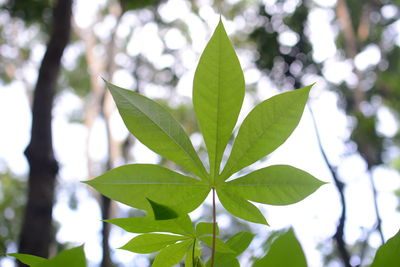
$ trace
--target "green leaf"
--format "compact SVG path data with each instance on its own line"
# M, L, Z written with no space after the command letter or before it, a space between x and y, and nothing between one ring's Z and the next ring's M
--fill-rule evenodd
M239 232L230 238L226 243L235 253L233 254L229 254L218 252L216 253L215 258L215 262L214 267L223 267L227 266L232 267L240 267L239 261L235 258L239 255L249 246L251 242L254 237L254 234L247 232ZM209 260L206 265L211 267L211 261Z
M96 178L89 181L85 182L95 188L97 191L110 198L136 208L146 210L151 210L151 207L147 199L163 204L182 214L190 212L199 206L206 197L209 191L209 187L196 179L182 175L160 166L148 164L133 164L122 166L111 170Z
M214 267L227 267L225 266L234 267L240 267L240 263L239 262L233 254L220 253L216 253L215 258ZM208 267L212 266L211 265L211 260L209 260L206 265Z
M217 252L226 253L234 253L234 251L224 242L219 238L216 238L216 244L215 242ZM203 236L199 238L202 242L211 248L212 246L212 236Z
M196 234L199 238L199 236L208 235L212 235L213 233L213 223L209 223L201 222L196 225ZM216 227L216 235L219 235L219 228L217 224Z
M121 116L129 131L141 142L155 152L166 158L175 162L205 180L207 176L206 171L193 146L189 138L179 123L160 105L154 101L132 91L118 87L110 83L106 82L109 89L116 103Z
M299 242L295 236L294 231L291 229L279 237L275 240L266 256L259 260L254 263L253 267L306 267L307 263L303 251Z
M268 224L265 218L256 206L244 199L229 192L225 190L217 190L218 198L225 209L235 216L248 221L256 223L264 224L268 225Z
M400 248L400 230L396 235L391 238L383 245L377 250L375 257L371 265L371 267L398 267L400 266L399 262Z
M248 247L253 239L255 235L255 234L248 232L239 232L230 238L226 243L234 252L235 250L235 255L237 256L244 252Z
M70 266L79 267L86 267L86 260L83 248L83 246L79 246L71 249L65 250L61 252L54 257L50 259L46 259L32 255L16 253L8 254L16 258L22 262L31 266L32 267L72 267Z
M187 237L179 236L175 235L157 234L151 233L147 233L135 237L122 247L119 249L122 249L137 253L143 253L143 254L156 252L171 244L173 244L179 241L187 239Z
M10 253L6 255L8 255L14 257L20 261L21 262L32 267L36 266L41 263L45 261L47 261L47 259L33 255L18 253Z
M147 199L149 202L153 211L154 216L155 220L166 220L173 219L179 217L179 214L175 211L169 207L155 202L147 198Z
M297 126L302 115L312 85L300 89L280 94L270 98L257 105L248 115L243 122L236 138L229 158L219 179L220 180L225 180L238 171L251 164L268 155L285 142Z
M222 188L225 192L229 192L233 195L236 195L248 200L261 203L275 205L285 205L297 202L303 199L318 189L324 183L306 172L288 165L275 165L270 167L262 168L244 176L226 183Z
M219 174L219 168L223 153L237 120L243 101L245 90L245 86L243 74L240 64L233 47L229 40L221 20L201 56L200 60L195 73L193 88L193 99L194 109L208 150L211 177Z
M191 241L186 241L182 242L170 245L160 251L156 257L152 265L152 267L169 267L173 266L177 264L182 260L189 248L191 244Z
M167 220L154 220L154 218L148 217L121 218L115 219L105 220L105 221L113 224L120 227L129 232L134 233L166 232L172 233L189 236L195 234L193 226L191 221L188 215L184 215L175 219Z

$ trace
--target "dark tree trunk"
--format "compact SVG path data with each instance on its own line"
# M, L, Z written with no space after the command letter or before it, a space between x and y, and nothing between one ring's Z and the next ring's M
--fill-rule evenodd
M69 40L71 29L72 0L57 0L53 13L53 27L44 57L41 64L33 98L31 140L25 152L30 168L28 187L28 195L26 208L19 241L19 252L32 254L43 257L48 257L50 245L53 239L52 216L52 210L54 199L54 193L56 177L58 170L58 165L53 153L51 125L52 118L51 111L57 83L57 79L60 69L62 54ZM25 266L22 263L18 266Z

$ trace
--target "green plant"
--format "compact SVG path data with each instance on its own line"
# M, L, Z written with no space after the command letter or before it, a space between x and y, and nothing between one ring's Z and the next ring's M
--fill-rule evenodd
M221 163L223 155L236 123L244 97L244 78L239 62L221 21L220 21L201 57L194 77L193 101L195 111L208 153L209 168L205 167L180 124L159 104L141 95L106 82L128 129L139 140L153 151L178 164L189 172L182 174L157 165L145 164L130 164L113 169L94 179L86 182L107 197L145 211L146 217L110 219L106 221L138 235L121 248L137 253L151 253L159 251L152 265L164 267L177 265L184 257L186 266L240 266L236 257L248 247L254 235L246 232L238 233L225 242L217 237L219 233L216 217L216 194L224 207L233 215L248 221L267 225L267 220L252 202L274 205L286 205L300 201L325 184L306 172L290 166L276 165L260 169L240 177L228 180L241 170L271 153L287 139L298 124L304 109L311 86L278 95L260 103L249 113L240 127L225 165L221 171ZM306 261L300 245L293 232L290 230L276 239L266 256L255 260L254 266L306 266ZM212 195L212 223L201 222L194 226L187 214L202 204L210 191ZM41 267L58 258L62 258L67 262L72 259L81 258L81 252L70 255L65 252L50 260L22 254L9 254L34 267ZM397 253L399 233L378 251L375 267ZM207 263L203 263L200 242L211 247L211 256ZM81 247L69 251L82 251ZM392 265L384 265L392 267L397 266L392 260ZM288 252L293 256L283 258Z
M153 151L185 168L189 174L181 174L157 165L145 164L130 164L113 169L87 183L105 196L133 207L147 211L147 220L156 219L172 219L187 214L199 206L211 191L213 203L213 219L210 245L212 249L210 266L215 266L215 251L218 251L217 227L215 209L216 193L222 205L233 215L254 223L267 224L265 217L250 201L274 205L286 205L300 201L320 187L323 183L307 173L291 166L279 165L259 169L241 177L228 181L231 176L274 151L289 137L298 124L304 109L311 86L275 96L257 105L249 114L240 127L227 162L221 172L221 163L225 149L234 129L243 101L245 90L243 74L236 54L220 21L201 57L194 77L193 100L194 108L207 149L209 161L208 171L192 145L188 136L178 122L159 104L139 94L119 87L107 82L118 109L128 129L139 140ZM182 248L187 240L180 237L153 248L150 252L176 247L176 252L189 251L189 242ZM150 242L142 236L140 240L144 247ZM127 245L122 248L137 252L141 251L136 246L134 250ZM139 237L130 241L135 243Z

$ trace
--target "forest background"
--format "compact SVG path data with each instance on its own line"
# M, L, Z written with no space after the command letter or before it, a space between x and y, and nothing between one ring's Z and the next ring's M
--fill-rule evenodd
M220 208L218 221L223 233L230 235L240 230L249 230L259 234L241 260L244 266L263 253L263 246L275 232L292 225L306 253L309 266L355 266L369 263L377 247L399 230L400 149L399 117L400 104L400 1L374 0L363 1L351 0L268 0L264 1L246 0L213 1L209 0L128 1L40 0L33 1L1 0L0 17L0 266L14 266L13 260L3 256L3 252L14 252L22 247L31 253L33 249L45 256L52 255L64 248L85 243L85 250L91 266L127 266L133 262L138 266L148 266L149 256L136 255L115 249L133 237L100 222L101 218L139 216L140 212L101 197L79 182L92 178L111 168L127 163L160 163L176 169L173 164L158 157L129 135L100 77L158 100L183 124L196 148L205 152L191 103L193 74L200 55L221 14L244 71L247 91L240 121L255 103L283 91L291 90L316 82L312 90L309 105L298 128L285 144L264 161L249 168L283 163L302 168L322 180L330 183L302 202L282 208L262 206L263 213L271 214L268 228L233 219ZM190 215L195 220L210 220L211 208L205 204ZM42 239L41 247L31 248L29 240Z

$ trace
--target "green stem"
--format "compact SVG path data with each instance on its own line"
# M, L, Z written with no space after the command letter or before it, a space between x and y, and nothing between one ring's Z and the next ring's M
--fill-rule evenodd
M211 259L211 267L214 267L215 256L216 244L216 212L215 195L215 188L212 188L212 204L213 204L212 208L213 226L212 244Z
M195 259L195 253L196 239L195 239L193 244L192 257L192 262L193 266L196 266Z

